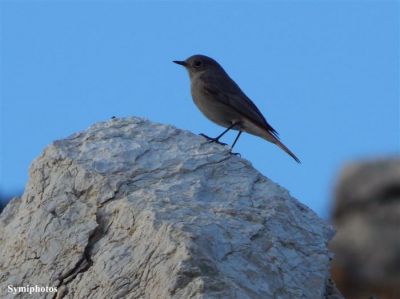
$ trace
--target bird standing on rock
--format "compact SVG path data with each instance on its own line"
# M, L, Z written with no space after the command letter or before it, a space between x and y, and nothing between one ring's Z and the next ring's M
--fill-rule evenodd
M275 144L292 157L296 162L300 163L300 161L279 139L277 131L269 124L256 106L244 93L219 64L213 59L204 55L194 55L183 61L172 61L185 67L189 74L191 85L191 94L195 104L206 117L215 123L228 129L215 138L200 134L212 142L216 142L225 145L218 140L230 130L235 130L239 131L231 147L232 150L238 140L242 132L246 132L264 139Z

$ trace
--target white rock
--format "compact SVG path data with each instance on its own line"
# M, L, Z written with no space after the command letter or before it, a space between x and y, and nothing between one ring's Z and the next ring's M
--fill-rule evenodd
M7 205L0 218L1 269L0 280L1 298L15 298L7 290L7 286L56 286L59 293L46 293L22 294L21 298L266 298L327 298L330 256L326 244L332 236L332 230L309 209L290 196L288 192L256 171L249 162L229 154L228 149L216 144L210 144L202 137L165 125L157 124L138 118L124 118L96 124L87 130L53 143L31 164L29 180L22 198L16 198Z

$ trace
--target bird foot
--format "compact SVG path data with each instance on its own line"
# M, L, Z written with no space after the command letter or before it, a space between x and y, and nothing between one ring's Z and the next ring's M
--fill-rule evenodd
M239 153L232 152L232 150L230 150L230 154L236 156L241 157L241 154Z
M224 146L228 144L219 141L219 139L210 137L202 133L198 135L205 137L210 143L214 142L216 143Z

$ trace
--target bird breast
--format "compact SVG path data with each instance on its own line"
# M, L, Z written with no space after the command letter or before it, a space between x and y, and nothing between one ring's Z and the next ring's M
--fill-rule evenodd
M219 99L220 95L207 92L204 87L204 83L199 80L192 80L191 87L191 94L194 102L199 109L208 119L221 126L226 127L230 127L232 124L240 121L241 116L237 113L231 109Z

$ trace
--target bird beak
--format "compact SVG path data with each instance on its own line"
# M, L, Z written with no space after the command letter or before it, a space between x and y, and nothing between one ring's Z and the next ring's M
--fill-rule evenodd
M172 61L175 63L186 67L187 65L188 64L184 61Z

